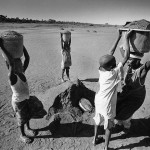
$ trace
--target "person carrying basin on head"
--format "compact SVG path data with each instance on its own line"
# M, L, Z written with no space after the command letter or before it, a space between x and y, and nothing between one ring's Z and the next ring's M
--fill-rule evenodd
M125 71L126 73L124 77L125 85L124 85L122 93L118 93L117 101L116 114L116 124L121 125L123 125L125 133L128 133L131 126L131 120L134 113L140 108L143 103L145 99L146 94L145 81L148 73L150 69L150 61L148 61L142 64L141 60L145 53L148 53L150 50L150 22L149 22L145 20L138 20L140 21L136 21L126 24L124 29L121 29L125 36L127 29L132 27L133 33L130 40L130 48L131 48L129 61L128 59L127 63L127 67ZM121 54L124 55L124 43L123 45L120 46L120 48ZM123 44L124 42L124 38L123 40Z
M13 49L14 43L13 43L16 39L10 40L7 42L5 40L2 36L0 39L0 46L2 50L3 55L4 55L7 66L9 70L8 79L9 77L9 83L13 93L12 96L12 100L11 102L13 109L15 112L21 134L20 138L23 142L27 143L31 143L32 141L32 139L29 136L34 136L37 135L37 131L30 128L29 122L31 118L32 114L30 106L33 102L30 98L29 91L28 83L25 74L25 72L29 64L30 57L25 47L22 45L22 49L15 49L17 51L14 53ZM20 37L19 33L17 33L14 31L9 31L7 34L9 37L11 39L11 36L13 36L13 38L19 35ZM16 52L22 50L25 59L23 64L20 55L16 56L15 54L19 54ZM25 132L25 124L27 128L26 132L27 130L29 137ZM36 110L37 105L33 104L35 105L32 104ZM18 42L18 44L23 44L23 43ZM5 45L9 44L8 45L8 46ZM12 45L12 50L11 48ZM8 48L9 46L9 50Z
M70 80L69 72L70 68L71 64L72 66L71 55L71 46L70 48L71 42L71 32L67 31L62 32L60 33L61 37L61 44L62 52L61 50L62 58L61 66L62 72L62 82L66 81L64 79L64 74L66 70L67 79L68 78Z
M125 78L125 84L121 93L118 93L117 101L116 116L117 124L122 125L124 126L125 132L128 132L131 126L131 119L134 113L140 108L143 103L145 99L146 93L145 82L147 74L150 69L150 61L148 61L143 64L141 62L141 56L136 55L132 53L131 52L130 57L127 63L127 68Z

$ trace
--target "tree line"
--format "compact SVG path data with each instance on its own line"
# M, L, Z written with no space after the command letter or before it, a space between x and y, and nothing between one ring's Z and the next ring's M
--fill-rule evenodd
M88 24L90 23L85 23L75 22L61 21L57 21L53 19L43 20L44 19L40 20L35 20L27 18L20 19L19 17L14 18L10 18L6 16L2 15L0 15L0 23L42 23L53 24L57 24L55 23L60 24ZM92 25L91 23L90 25Z

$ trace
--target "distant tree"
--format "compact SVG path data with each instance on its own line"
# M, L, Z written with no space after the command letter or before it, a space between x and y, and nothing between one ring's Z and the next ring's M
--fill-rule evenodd
M51 23L56 23L56 20L52 19L49 19L48 22Z
M5 22L7 20L7 16L1 15L0 16L0 22Z
M91 26L95 26L92 24L88 25Z
M21 22L20 21L20 20L17 16L15 19L16 24L17 23Z

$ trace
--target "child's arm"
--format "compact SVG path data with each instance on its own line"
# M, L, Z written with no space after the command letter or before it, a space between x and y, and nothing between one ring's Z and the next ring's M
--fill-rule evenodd
M23 47L23 51L25 59L23 67L24 71L25 72L29 64L30 58L30 57L24 45Z
M60 33L61 39L61 45L62 49L64 49L62 36L62 33Z
M71 46L70 48L71 43L71 39L70 37L69 44L69 50L71 53Z
M124 49L125 49L124 57L122 61L123 67L129 58L130 54L130 52L129 39L131 34L133 30L130 30L126 33L125 38L125 45Z
M71 44L71 39L70 37L69 44L69 48Z
M119 29L119 33L117 38L115 42L109 52L110 55L113 55L116 49L118 43L122 35L121 29L120 31Z
M13 65L10 65L9 70L9 76L8 74L9 78L10 84L13 85L17 82L17 77L14 72Z

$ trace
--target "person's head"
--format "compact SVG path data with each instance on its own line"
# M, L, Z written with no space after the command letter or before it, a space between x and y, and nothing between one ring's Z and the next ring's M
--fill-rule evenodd
M100 67L98 68L103 68L108 71L109 71L114 68L116 67L116 60L114 56L113 55L105 54L107 55L102 55L104 56L100 57L99 62Z
M130 54L130 58L128 59L127 64L129 66L133 69L136 69L140 67L141 65L141 57L140 57L136 55Z

